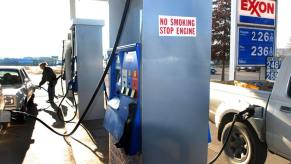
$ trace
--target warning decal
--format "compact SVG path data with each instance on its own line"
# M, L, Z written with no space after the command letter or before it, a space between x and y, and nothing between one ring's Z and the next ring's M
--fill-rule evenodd
M167 16L159 15L159 36L170 36L189 37L196 37L196 27L197 22L196 21L196 17L189 17L171 16Z

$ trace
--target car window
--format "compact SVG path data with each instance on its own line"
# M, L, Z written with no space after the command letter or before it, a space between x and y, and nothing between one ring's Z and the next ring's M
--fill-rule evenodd
M24 69L21 69L21 71L24 75L24 78L26 78L30 80L30 79L28 75Z
M22 70L21 68L20 73L22 81L24 81L24 80L26 77Z
M3 69L5 70L0 70L0 84L3 85L15 85L20 84L22 83L20 75L18 70L12 70L6 69L8 70Z
M30 79L28 75L24 69L22 69L22 70L25 75L25 77Z

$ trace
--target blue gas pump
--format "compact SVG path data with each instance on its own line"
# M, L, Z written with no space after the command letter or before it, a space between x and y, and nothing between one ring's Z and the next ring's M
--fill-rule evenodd
M141 48L141 44L138 43L129 45L122 46L117 49L116 56L111 66L110 77L110 92L108 104L108 107L105 114L104 123L104 127L114 138L118 142L114 144L119 148L123 148L127 155L134 155L141 152L141 117L140 94L140 70Z

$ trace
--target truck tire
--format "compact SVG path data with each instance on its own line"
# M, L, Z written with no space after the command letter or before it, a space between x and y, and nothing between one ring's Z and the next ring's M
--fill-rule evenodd
M267 155L267 149L265 144L261 142L260 141L257 136L253 129L247 125L241 122L236 122L234 125L233 130L230 137L228 142L224 150L224 153L229 163L236 164L262 164L265 162ZM225 143L225 141L229 132L231 126L231 122L230 122L225 125L225 126L222 133L222 142Z

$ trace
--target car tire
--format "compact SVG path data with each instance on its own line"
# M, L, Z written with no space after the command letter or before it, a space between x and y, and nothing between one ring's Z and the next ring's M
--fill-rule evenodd
M229 139L229 141L226 146L224 150L224 153L228 161L228 163L235 164L262 164L265 162L267 155L267 151L266 144L261 142L260 141L257 136L254 130L249 126L248 125L241 122L236 122L234 125L233 130ZM228 122L230 123L226 124L223 130L222 135L222 142L225 143L225 141L231 127L232 122Z

